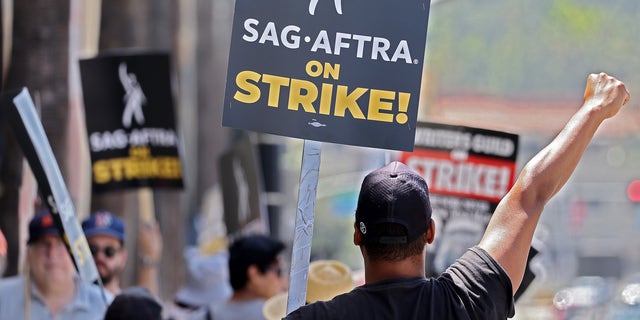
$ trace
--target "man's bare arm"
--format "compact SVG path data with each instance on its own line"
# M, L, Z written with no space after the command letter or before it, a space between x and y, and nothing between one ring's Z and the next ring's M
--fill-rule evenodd
M505 269L511 280L514 293L520 285L526 265L526 261L534 232L544 207L549 200L562 188L573 172L600 124L606 119L614 116L629 99L629 95L623 83L603 73L588 76L582 107L572 117L556 138L529 161L522 170L513 187L498 205L480 242L479 246L484 249Z
M138 262L137 285L147 288L151 292L156 295L159 295L158 263L160 262L163 246L161 233L158 224L155 220L148 222L142 221L139 227L138 236L140 259Z

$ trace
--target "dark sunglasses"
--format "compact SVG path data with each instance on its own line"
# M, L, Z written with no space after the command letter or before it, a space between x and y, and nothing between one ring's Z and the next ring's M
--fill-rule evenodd
M107 258L111 258L121 249L113 247L109 246L104 248L101 248L97 246L89 245L89 248L93 256L95 256L100 252L102 252Z

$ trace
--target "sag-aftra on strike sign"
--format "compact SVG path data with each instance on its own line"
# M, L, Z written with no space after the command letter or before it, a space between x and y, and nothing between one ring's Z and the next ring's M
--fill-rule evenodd
M226 85L223 125L237 128L320 141L401 150L413 150L429 9L429 0L237 0L236 4Z

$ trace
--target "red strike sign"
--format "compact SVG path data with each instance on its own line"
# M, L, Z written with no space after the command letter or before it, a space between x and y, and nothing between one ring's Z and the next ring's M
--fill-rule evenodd
M413 153L402 153L401 160L406 164L425 178L431 194L439 194L486 200L493 202L499 202L513 184L515 177L515 163L511 161L461 154L453 152L425 150L416 148Z

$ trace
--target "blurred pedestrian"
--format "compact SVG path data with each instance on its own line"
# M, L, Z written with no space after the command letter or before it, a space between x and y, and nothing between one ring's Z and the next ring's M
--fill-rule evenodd
M0 280L0 318L5 319L76 319L81 320L102 319L108 304L113 296L107 292L102 292L98 286L87 284L79 279L70 256L51 215L48 211L43 211L36 214L29 224L29 235L26 254L26 266L27 270L24 275L7 278Z
M120 285L120 275L124 268L127 260L127 252L124 246L125 236L125 225L121 219L106 211L99 211L86 218L82 223L82 227L99 273L104 287L115 295L119 294L121 290Z
M557 137L526 164L514 185L498 205L479 244L469 249L437 279L425 279L425 246L433 242L435 234L427 185L422 177L403 163L393 162L368 174L362 183L355 215L354 232L354 244L359 246L364 260L366 284L326 302L316 302L302 307L288 315L286 319L502 319L514 316L513 295L521 284L534 231L546 203L561 189L573 172L596 131L603 121L615 115L630 98L623 83L601 72L588 77L582 107L577 111Z
M242 320L264 319L262 312L264 301L287 289L287 283L284 277L283 263L281 254L284 249L284 243L274 238L263 235L248 235L237 239L229 246L229 258L228 267L231 285L233 292L230 298L224 302L211 305L206 316L211 319Z
M334 260L318 260L310 263L309 267L306 297L306 304L318 301L325 301L333 299L335 296L348 292L354 288L354 277L349 267L341 262ZM286 311L288 294L283 292L267 300L263 307L263 314L266 320L280 320L286 315Z
M193 240L200 245L188 246L184 251L184 256L186 267L186 278L185 282L174 295L172 300L165 303L165 314L171 320L195 319L204 318L209 306L223 302L230 298L232 290L229 280L229 259L227 231L223 213L222 195L218 187L214 186L205 192L201 211L191 222L193 229Z
M82 226L104 287L116 296L121 291L120 278L127 262L128 255L125 246L125 225L122 219L107 211L99 210L89 216L82 222ZM140 260L138 265L137 284L146 288L157 294L157 273L156 266L161 254L161 237L156 225L156 229L142 226L138 238L139 250L144 258ZM159 242L160 246L153 244Z
M105 313L104 320L159 320L163 319L163 311L162 306L158 298L147 289L139 286L135 286L123 290L112 302Z
M226 245L212 252L202 252L203 248L189 247L185 250L186 274L186 281L175 294L173 300L164 305L171 319L178 320L195 318L206 313L208 306L226 301L232 295L232 291L229 281L228 253ZM219 244L226 244L226 241Z

